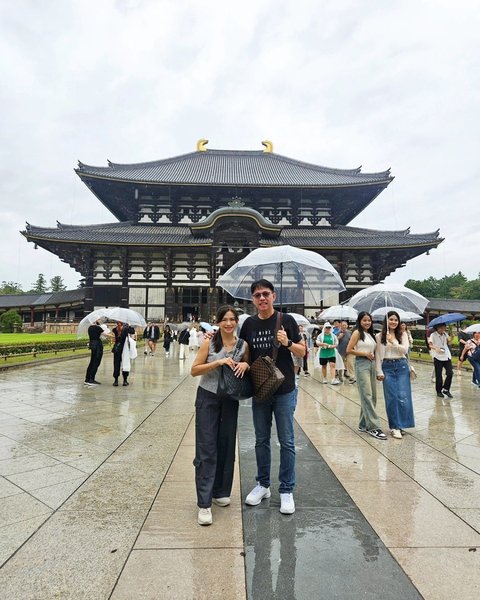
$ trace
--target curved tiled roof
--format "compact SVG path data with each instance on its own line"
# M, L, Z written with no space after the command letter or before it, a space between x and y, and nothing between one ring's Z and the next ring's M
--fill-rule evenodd
M254 151L207 150L206 152L199 151L157 161L132 164L119 164L108 161L108 167L99 167L87 165L79 161L77 173L81 178L85 177L102 178L121 181L166 184L259 186L305 187L321 187L361 185L379 183L389 183L393 178L388 170L376 173L361 173L361 168L343 170L324 167L300 161L270 152Z
M57 228L45 228L28 225L26 231L21 233L31 241L36 241L90 244L145 245L183 246L212 244L211 237L201 238L193 235L188 224L182 225L146 225L124 222L99 225L77 226L58 224ZM374 230L344 226L328 227L285 227L276 242L269 240L267 245L284 244L305 248L342 249L436 246L442 241L437 232L418 234L411 234L409 230L393 231Z
M34 294L0 295L0 309L4 309L20 307L46 306L54 306L67 303L83 302L87 291L83 288L79 288L72 290L67 290L59 292L48 292L44 294Z

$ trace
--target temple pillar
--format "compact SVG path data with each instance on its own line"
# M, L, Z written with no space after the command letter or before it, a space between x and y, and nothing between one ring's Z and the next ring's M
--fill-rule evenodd
M219 305L219 293L218 288L210 287L207 293L207 321L212 322L217 312Z
M165 291L165 316L167 316L174 321L178 319L179 316L178 311L179 307L175 304L175 291L173 287L167 287Z

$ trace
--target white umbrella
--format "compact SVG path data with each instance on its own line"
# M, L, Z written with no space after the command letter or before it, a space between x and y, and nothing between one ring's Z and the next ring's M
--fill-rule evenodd
M306 327L310 325L310 321L304 316L300 314L296 313L287 313L289 314L294 318L297 324L297 325Z
M464 329L465 332L467 333L471 333L480 332L480 323L477 323L473 324Z
M146 322L143 316L139 313L131 309L120 307L113 307L106 310L106 315L108 320L117 321L128 324L134 327L146 327Z
M100 319L104 321L107 320L107 313L106 315L108 309L102 308L93 311L84 317L80 322L77 328L77 337L84 337L88 335L88 328L96 321Z
M355 321L358 315L358 311L352 307L348 305L336 305L328 308L322 311L318 318L322 320L330 320L351 321Z
M411 311L417 313L423 313L428 304L429 300L413 290L399 284L389 284L381 283L362 290L356 294L349 300L348 305L353 307L360 312L365 311L371 313L377 308L389 306L407 311Z
M218 279L217 284L235 298L251 299L251 284L255 281L262 278L269 280L274 286L276 291L276 304L305 304L316 305L330 293L346 290L336 269L322 256L314 252L285 245L268 248L258 248L235 264L223 275Z
M392 311L396 311L400 318L400 320L406 323L420 320L424 317L413 312L403 310L395 307L388 306L376 309L372 312L372 316L373 320L378 322L384 320L388 312Z

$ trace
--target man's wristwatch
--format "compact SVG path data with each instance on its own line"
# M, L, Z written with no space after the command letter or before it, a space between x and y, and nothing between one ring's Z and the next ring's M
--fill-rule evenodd
M289 348L291 347L293 343L292 340L289 339L287 342L287 346L285 347Z

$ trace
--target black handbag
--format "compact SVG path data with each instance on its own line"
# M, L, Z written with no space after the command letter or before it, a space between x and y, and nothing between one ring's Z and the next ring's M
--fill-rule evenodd
M253 394L253 388L251 378L249 372L245 372L242 377L237 377L231 367L227 365L222 365L220 368L217 392L217 396L222 399L241 400L250 398ZM243 340L239 339L235 347L234 354L234 361L235 359L235 355L239 352L243 345Z

